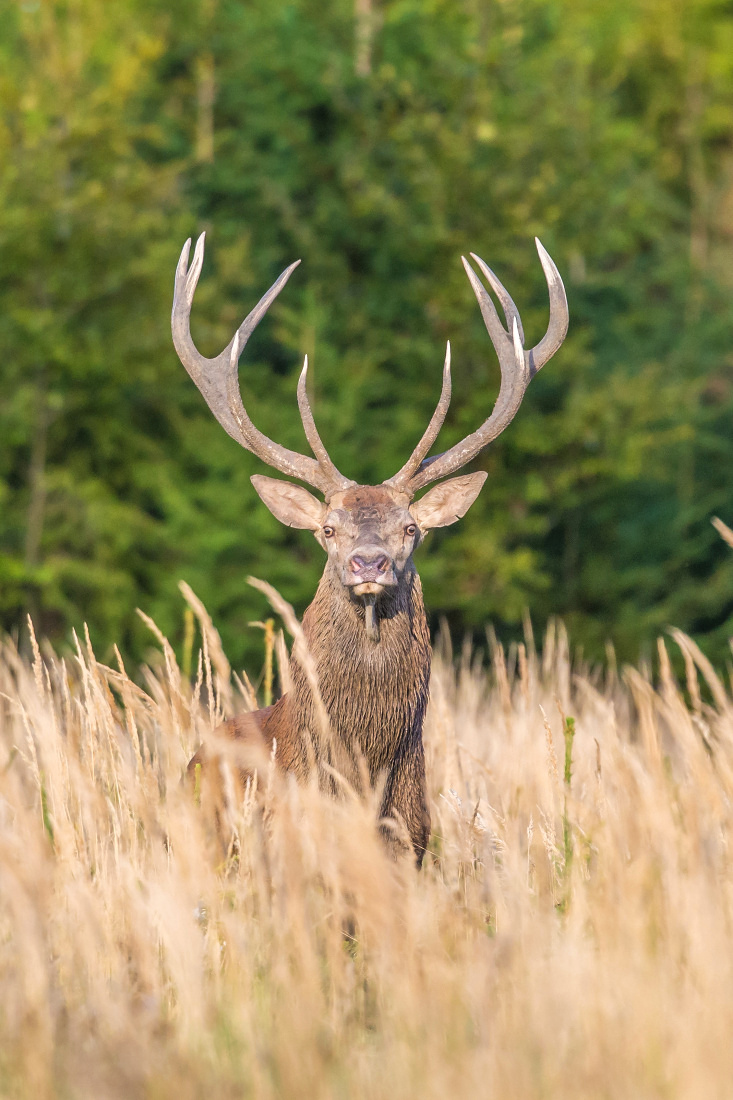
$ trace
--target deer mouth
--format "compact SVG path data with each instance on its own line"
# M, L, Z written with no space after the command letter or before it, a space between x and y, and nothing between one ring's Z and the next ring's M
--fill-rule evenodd
M396 582L389 580L371 580L351 582L347 585L355 596L360 597L366 597L370 596L375 597L382 594L385 590L394 587Z

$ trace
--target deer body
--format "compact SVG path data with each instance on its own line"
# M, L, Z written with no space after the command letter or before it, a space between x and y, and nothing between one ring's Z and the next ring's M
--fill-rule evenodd
M428 700L431 650L419 576L411 569L389 599L380 623L380 645L375 645L366 635L363 606L346 595L333 569L327 567L314 599L302 618L304 635L315 664L321 697L329 720L332 743L339 751L326 744L308 680L298 661L291 661L293 688L272 707L233 719L228 728L232 736L252 742L262 737L264 750L270 755L274 743L276 761L285 770L304 780L314 766L330 763L358 790L364 768L371 784L384 783L380 819L404 827L420 861L429 838L430 820L426 794L422 728Z
M431 652L420 583L412 557L427 530L457 522L474 502L488 474L480 472L446 479L415 501L415 492L463 467L503 430L517 412L529 381L561 344L567 329L567 305L560 275L546 251L536 242L550 293L550 325L540 344L525 352L520 316L504 287L481 259L473 257L502 305L507 323L505 328L486 289L464 258L464 264L501 363L502 383L493 412L477 431L442 454L426 459L445 418L450 397L450 346L446 355L440 399L425 433L402 470L379 486L361 486L343 476L333 464L316 429L306 391L307 359L297 388L303 428L316 458L297 454L268 439L254 427L242 403L237 374L239 355L249 335L297 265L284 272L240 327L227 348L215 360L204 359L192 343L189 327L190 308L203 261L203 235L188 269L190 241L184 247L176 275L172 325L175 349L222 426L232 437L281 472L307 482L322 492L323 501L298 485L255 474L251 482L267 507L284 525L311 530L329 557L324 574L303 620L303 630L315 675L316 689L302 660L291 659L293 688L272 707L233 719L215 745L203 746L190 763L191 770L201 765L207 785L217 788L215 762L228 743L238 746L242 777L262 765L273 752L282 769L304 779L315 767L324 785L335 787L339 773L354 786L383 784L380 824L391 841L405 829L420 865L429 838L430 818L426 794L422 729L428 698Z
M383 783L383 794L379 817L389 841L399 843L397 833L405 829L419 862L423 857L430 831L430 816L426 796L422 728L427 705L431 662L431 648L420 580L410 556L397 582L380 600L378 644L369 636L365 624L366 609L363 600L353 596L341 580L336 563L328 561L314 599L303 616L303 633L315 665L320 696L328 717L331 740L325 744L321 722L306 673L297 660L291 660L292 688L275 705L232 719L224 730L235 741L234 749L250 749L256 763L264 764L273 752L280 767L302 780L325 763L335 768L358 790L364 769L371 784ZM358 487L348 498L385 503L391 496L372 487ZM243 783L253 764L235 751L232 760ZM188 770L211 763L205 747L194 756ZM333 786L328 773L322 775L326 785ZM218 786L219 776L213 775L213 783Z

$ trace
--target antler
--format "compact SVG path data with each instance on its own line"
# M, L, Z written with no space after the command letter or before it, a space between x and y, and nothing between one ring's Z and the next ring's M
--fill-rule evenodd
M204 397L209 407L220 424L234 440L280 472L308 483L328 495L354 484L338 471L328 455L316 429L305 389L306 362L298 387L298 401L307 438L313 448L316 459L290 450L274 442L257 429L250 420L242 401L238 380L238 361L249 337L300 262L296 261L284 271L242 323L225 349L213 359L205 358L196 348L190 335L190 310L203 263L205 233L197 241L192 264L188 267L191 239L186 240L177 266L171 322L174 346L184 366Z
M450 380L446 391L445 372L441 398L428 428L407 464L388 483L413 493L432 482L455 472L474 458L505 429L517 413L530 381L561 345L567 333L569 317L564 285L556 266L539 240L534 238L547 283L550 301L550 319L546 334L536 346L528 351L524 350L524 335L520 315L510 295L489 267L476 254L470 253L502 305L507 324L505 328L487 291L466 259L462 257L463 264L477 298L486 327L499 359L501 371L500 391L492 413L478 430L444 453L430 458L424 458L435 438L445 416L450 393ZM445 371L449 371L448 354Z

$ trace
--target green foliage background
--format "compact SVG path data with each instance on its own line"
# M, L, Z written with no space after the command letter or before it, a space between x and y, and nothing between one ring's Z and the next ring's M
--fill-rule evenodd
M261 642L247 624L264 613L262 598L244 583L249 572L272 581L302 612L317 582L323 555L310 536L278 527L248 484L259 465L218 427L172 351L168 319L174 267L185 236L209 231L205 265L194 308L194 335L202 351L213 355L280 271L297 256L303 264L250 342L240 371L245 402L257 425L290 447L305 448L294 398L303 353L314 362L313 395L319 426L339 468L366 483L393 474L414 445L437 398L445 339L453 345L454 399L440 449L476 427L491 411L499 370L458 257L475 250L498 272L521 308L529 340L537 342L546 325L546 291L531 237L539 235L564 274L572 313L568 342L532 385L516 422L479 461L490 475L479 501L460 525L432 538L420 559L429 607L460 632L493 619L509 637L528 606L536 623L559 613L588 655L600 655L609 637L623 657L637 658L669 622L685 628L720 660L733 624L733 561L708 520L733 513L733 3L713 0L378 0L147 0L0 0L0 626L19 631L29 609L43 632L59 640L86 621L100 651L116 640L135 658L148 643L134 606L144 607L175 640L183 630L178 578L185 578L208 606L234 659L244 661Z

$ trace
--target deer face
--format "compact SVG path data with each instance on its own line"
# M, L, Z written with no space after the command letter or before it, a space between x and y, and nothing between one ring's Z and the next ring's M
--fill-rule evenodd
M257 474L251 479L263 502L280 521L288 526L312 530L317 540L326 551L340 581L353 597L374 600L399 584L412 555L425 533L432 528L450 524L462 517L476 498L487 476L485 471L449 480L434 488L418 501L411 504L410 493L386 484L376 486L356 486L334 493L325 504L303 488Z
M335 495L326 507L322 525L315 535L328 554L342 583L355 597L376 596L397 585L420 537L417 526L407 507L408 499L403 495L378 487L358 487Z

